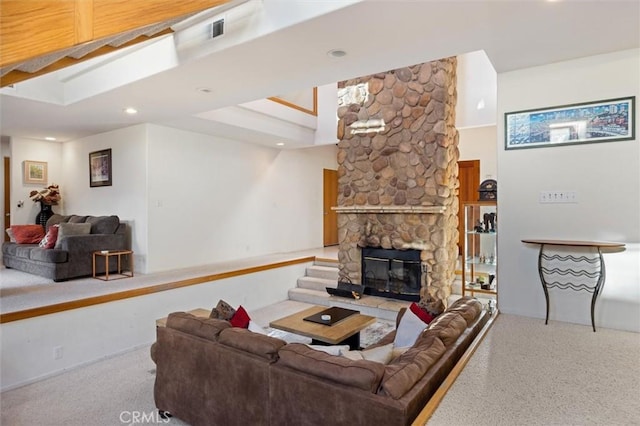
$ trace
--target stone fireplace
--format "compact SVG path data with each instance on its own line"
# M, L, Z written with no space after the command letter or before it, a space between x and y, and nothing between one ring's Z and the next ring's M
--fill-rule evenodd
M455 126L456 84L456 58L448 58L345 81L339 84L338 163L339 191L338 198L339 266L341 278L363 285L363 248L406 250L416 250L419 254L420 296L426 299L427 293L446 304L454 278L457 257L458 169L458 133Z

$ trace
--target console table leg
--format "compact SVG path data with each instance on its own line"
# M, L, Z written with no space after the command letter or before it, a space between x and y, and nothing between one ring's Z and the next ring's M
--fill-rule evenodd
M545 325L549 324L548 323L549 313L549 296L548 291L544 277L542 267L542 259L544 244L541 244L540 247L538 259L538 270L545 297L546 305L546 312Z
M606 274L604 261L600 247L597 247L599 257L600 267L600 275L599 277L593 293L591 305L591 319L593 331L596 332L594 316L595 304L604 283Z

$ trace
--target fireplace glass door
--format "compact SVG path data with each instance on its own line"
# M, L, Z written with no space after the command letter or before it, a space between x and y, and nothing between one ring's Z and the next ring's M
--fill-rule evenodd
M420 299L421 278L422 266L420 260L420 252L416 250L398 250L375 248L362 248L362 275L365 294L405 300L416 301Z

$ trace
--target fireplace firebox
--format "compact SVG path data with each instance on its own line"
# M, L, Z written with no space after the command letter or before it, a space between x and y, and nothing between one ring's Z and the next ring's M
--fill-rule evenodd
M409 301L420 301L420 296L422 267L419 250L399 250L367 247L362 249L362 277L365 294Z

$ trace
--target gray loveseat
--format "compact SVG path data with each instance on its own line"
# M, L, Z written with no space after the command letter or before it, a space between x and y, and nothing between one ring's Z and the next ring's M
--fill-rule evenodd
M61 239L54 249L41 248L36 244L21 244L13 242L4 242L2 248L3 262L6 267L42 276L58 282L74 278L92 275L93 270L92 255L93 251L128 249L127 225L120 222L118 216L80 216L76 215L64 216L55 213L47 222L46 229L56 224L67 223L91 223L90 233L82 235L70 235ZM96 270L100 273L105 272L104 262L97 262ZM116 258L111 258L109 267L112 271L116 269Z

